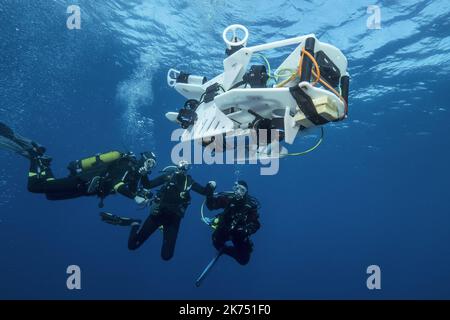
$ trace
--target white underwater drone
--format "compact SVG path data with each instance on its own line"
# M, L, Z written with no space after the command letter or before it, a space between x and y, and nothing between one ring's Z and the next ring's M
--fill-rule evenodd
M170 120L179 124L184 130L180 141L199 141L205 146L212 144L218 150L234 148L234 144L227 144L225 140L223 145L218 146L216 137L235 138L241 136L248 136L261 129L278 130L277 141L283 140L292 145L297 134L306 129L345 119L348 109L349 75L347 71L347 59L337 47L321 42L312 34L250 47L246 47L249 35L248 29L241 25L231 25L224 30L223 38L227 46L226 52L227 56L223 62L224 72L209 81L204 76L195 76L173 69L168 70L167 83L187 99L184 107L177 112L167 112L166 117ZM272 74L269 62L260 52L293 45L298 45L293 51ZM250 65L251 60L255 55L264 58L265 65ZM273 137L262 147L256 139L256 148L265 148L275 142ZM238 32L244 34L242 40L238 38ZM232 33L231 40L227 37Z

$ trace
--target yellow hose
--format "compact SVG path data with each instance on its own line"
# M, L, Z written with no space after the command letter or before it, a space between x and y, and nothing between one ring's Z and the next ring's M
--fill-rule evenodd
M319 127L321 128L321 136L320 138L314 146L306 150L301 152L291 153L286 154L281 156L281 158L287 157L290 156L300 156L308 154L316 149L320 146L323 141L324 137L324 131L323 127Z

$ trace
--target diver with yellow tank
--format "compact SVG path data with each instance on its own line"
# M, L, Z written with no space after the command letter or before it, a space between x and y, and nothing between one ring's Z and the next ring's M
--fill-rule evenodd
M139 159L131 152L125 153L117 151L113 151L97 155L84 159L71 162L68 167L70 174L63 178L55 178L50 167L52 159L45 154L46 149L34 142L17 134L8 126L0 122L0 148L12 151L21 155L30 160L30 168L28 176L28 190L33 193L40 193L45 194L48 200L63 200L76 198L84 196L98 196L101 200L99 207L103 207L103 199L109 195L118 193L136 201L140 205L146 205L151 197L148 175L156 165L156 157L153 152L143 152Z

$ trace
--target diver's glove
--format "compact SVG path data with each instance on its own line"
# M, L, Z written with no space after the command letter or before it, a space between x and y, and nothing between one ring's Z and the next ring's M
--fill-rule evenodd
M140 189L134 199L136 203L140 206L144 207L148 205L150 202L153 195L153 194L150 190L144 189Z
M139 205L145 205L147 201L148 201L150 200L139 196L135 196L134 201L135 199L135 202Z
M206 186L206 194L209 196L213 195L214 192L216 188L216 182L214 181L209 181Z
M153 194L149 189L141 188L139 191L138 189L137 196L147 199L151 199L153 195Z
M140 167L142 168L139 168L138 172L141 176L145 176L149 174L150 173L149 170L148 170L144 167Z

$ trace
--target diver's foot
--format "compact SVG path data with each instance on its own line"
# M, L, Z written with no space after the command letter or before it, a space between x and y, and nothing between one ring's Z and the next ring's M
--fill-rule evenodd
M100 176L96 176L92 178L89 184L87 191L88 194L96 194L99 190L101 178Z
M46 148L45 147L38 144L34 142L31 142L32 146L33 146L33 150L40 156L43 156L45 154L46 150Z
M53 159L52 158L52 157L45 155L41 156L40 155L39 159L42 163L46 165L50 165Z
M40 168L44 170L50 167L52 160L52 158L44 155L45 156L40 156L36 158L34 158L38 161Z
M46 153L46 148L34 142L31 142L31 147L28 147L27 151L29 154L31 158L35 158L44 157L45 151Z
M129 226L139 224L141 223L141 220L128 218L126 217L122 217L106 212L101 212L100 214L102 221L103 221L109 224L121 226Z
M51 165L50 164L52 160L52 158L44 154L46 150L45 147L39 145L33 142L32 143L32 147L26 150L29 155L30 160L31 159L38 160L41 166L47 167Z

